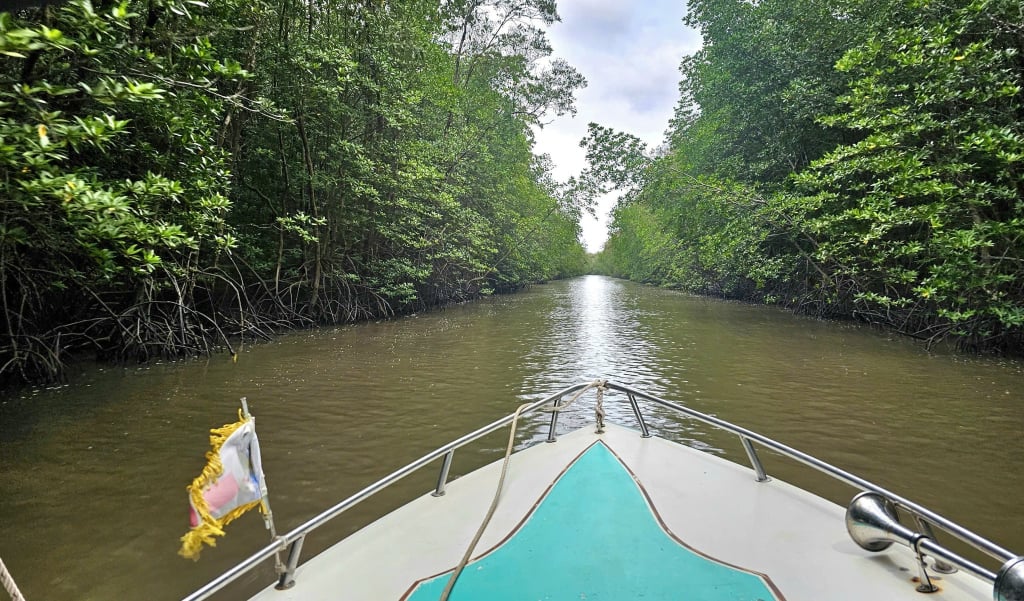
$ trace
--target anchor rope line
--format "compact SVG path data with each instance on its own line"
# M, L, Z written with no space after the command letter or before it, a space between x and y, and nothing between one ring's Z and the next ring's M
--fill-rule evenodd
M25 601L24 597L20 591L12 576L1 558L0 560L0 583L2 583L4 588L13 601Z
M460 575L468 564L473 553L483 534L497 509L507 474L514 445L518 422L522 412L532 403L526 403L519 406L513 415L510 427L509 437L501 471L493 499L487 513L459 563L455 569L442 594L439 601L448 601L454 587ZM560 412L570 407L586 392L592 389L597 388L598 405L597 414L599 421L599 434L603 429L603 421L604 413L602 406L606 380L595 380L578 391L565 403L561 405L551 405L539 408L539 411Z

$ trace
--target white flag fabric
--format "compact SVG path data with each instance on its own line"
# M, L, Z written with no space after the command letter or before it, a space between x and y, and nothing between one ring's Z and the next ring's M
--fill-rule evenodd
M215 547L215 537L224 535L224 528L228 523L254 507L260 507L265 514L267 510L265 502L267 491L253 417L240 414L240 421L210 431L211 450L206 456L208 461L202 472L187 489L189 493L191 530L181 539L182 547L178 553L187 558L197 559L204 543Z

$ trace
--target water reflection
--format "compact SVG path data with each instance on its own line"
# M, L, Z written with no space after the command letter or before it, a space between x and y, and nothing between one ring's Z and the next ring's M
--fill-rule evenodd
M671 378L676 385L685 384L685 379L678 378L679 369L674 360L658 352L659 347L669 346L661 334L643 323L645 315L633 286L626 282L598 276L588 276L568 282L561 290L553 293L554 306L546 313L543 331L549 334L537 342L526 357L527 363L535 368L535 373L528 378L524 400L534 400L568 384L602 378L619 382L627 382L639 389L661 396L669 390L665 382ZM649 424L663 434L671 434L677 439L707 450L718 450L701 439L701 425L678 417L655 407L644 411ZM594 421L593 408L597 396L590 392L578 402L584 406L560 415L561 431L575 429ZM623 424L635 424L635 419L623 395L611 393L604 407L608 419ZM546 438L547 419L539 416L529 421L533 426L527 439L532 442Z

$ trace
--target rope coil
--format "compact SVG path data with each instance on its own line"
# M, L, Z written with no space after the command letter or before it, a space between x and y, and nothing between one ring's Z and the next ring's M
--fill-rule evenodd
M519 406L516 410L511 421L509 437L501 471L494 497L487 513L466 551L453 573L440 597L440 601L448 601L456 582L466 566L497 508L506 478L515 440L515 436L518 422L523 410L533 403L526 403ZM597 388L597 404L596 415L598 422L598 433L603 432L604 421L603 400L603 393L606 388L606 380L595 380L578 391L563 405L552 405L540 408L539 411L556 412L563 411L575 403L584 393L593 388Z

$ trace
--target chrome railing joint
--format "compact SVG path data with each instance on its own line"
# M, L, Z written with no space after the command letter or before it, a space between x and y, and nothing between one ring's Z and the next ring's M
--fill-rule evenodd
M552 404L552 408L547 439L546 440L547 443L552 443L556 442L556 431L558 418L560 413L559 408L562 403L562 396L558 395L554 400Z
M740 435L741 443L756 474L756 478L758 482L766 482L770 480L756 450L751 442L747 437Z
M632 410L636 418L641 431L641 438L649 438L652 436L647 426L637 400L634 394L630 392L627 392L627 396Z
M274 587L278 590L286 590L292 588L295 584L294 574L298 566L298 563L305 537L305 533L294 540L289 547L288 554L284 569L280 575L277 585Z
M438 478L437 484L432 496L437 497L443 496L445 493L445 488L454 454L454 448L444 455L444 457Z

